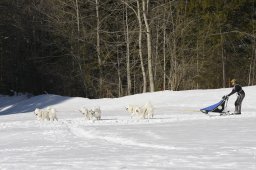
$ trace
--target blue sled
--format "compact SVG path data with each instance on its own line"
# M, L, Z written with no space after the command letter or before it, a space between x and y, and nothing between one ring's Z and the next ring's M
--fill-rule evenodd
M200 109L200 111L206 114L208 114L208 112L212 112L223 113L223 112L225 109L227 105L228 99L226 98L227 99L223 99L219 102L213 105L209 106L205 108Z

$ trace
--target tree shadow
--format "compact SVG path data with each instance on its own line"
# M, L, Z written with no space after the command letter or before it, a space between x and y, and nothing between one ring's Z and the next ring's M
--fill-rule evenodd
M0 98L0 116L14 114L30 112L34 111L37 108L42 108L63 102L69 99L70 99L70 97L66 97L55 95L41 95L33 97L29 97L24 95L25 96L5 96Z

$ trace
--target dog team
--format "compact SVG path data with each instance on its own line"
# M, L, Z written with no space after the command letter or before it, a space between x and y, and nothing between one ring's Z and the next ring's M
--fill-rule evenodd
M127 105L129 106L125 107L126 111L130 114L131 118L149 119L154 117L154 109L151 103L149 102L146 103L146 104L142 106L134 105ZM47 109L42 109L36 108L34 112L34 113L38 120L58 121L57 115L56 113L56 109L49 107L45 108ZM91 109L89 109L85 107L81 107L79 110L82 114L86 120L90 120L94 121L97 120L101 120L101 115L102 111L101 111L100 107L95 107Z

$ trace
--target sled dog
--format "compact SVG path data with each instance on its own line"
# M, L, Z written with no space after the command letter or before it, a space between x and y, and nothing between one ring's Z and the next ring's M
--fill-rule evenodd
M45 120L52 121L56 120L57 122L58 118L57 120L56 110L54 108L48 107L46 109L42 109L36 108L34 112L34 113L36 116L38 120Z
M142 110L143 114L144 117L142 118L146 118L149 119L149 118L153 118L154 114L154 109L151 103L149 102L148 102L143 106Z
M97 107L93 108L92 112L93 110L93 115L95 119L96 117L96 120L100 120L101 118L101 111L100 107Z
M36 108L34 112L34 113L37 118L37 120L49 120L49 115L48 117L47 111L42 109Z
M100 107L98 107L91 109L87 109L86 107L82 107L79 111L85 116L86 120L100 120L101 118L101 111Z
M84 115L86 120L91 120L93 118L93 114L92 110L88 110L86 107L82 107L82 109L81 107L79 111Z
M56 109L49 107L46 108L46 109L48 113L48 116L50 121L54 121L54 120L58 121L57 114L56 113Z
M149 102L146 103L146 104L142 106L130 105L127 106L126 109L131 115L131 118L136 117L145 119L146 118L153 118L154 114L154 109L151 103Z
M130 112L131 118L136 117L142 118L143 117L143 113L141 109L141 107L134 105L128 105L126 108L126 110L129 114Z

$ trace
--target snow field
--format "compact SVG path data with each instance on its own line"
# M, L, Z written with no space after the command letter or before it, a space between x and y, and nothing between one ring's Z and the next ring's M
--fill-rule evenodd
M246 96L243 105L243 115L221 117L217 116L210 117L201 113L198 109L218 102L224 94L229 93L231 89L201 90L196 90L176 92L168 91L141 94L112 99L101 99L93 100L82 98L73 98L54 95L44 95L27 98L23 96L13 97L0 96L0 170L46 170L50 169L71 170L118 170L125 169L129 170L190 169L252 169L256 169L256 96L256 86L251 87L245 87ZM155 117L151 119L131 119L125 108L128 104L135 104L142 105L149 100L155 108ZM49 106L57 109L58 122L37 121L33 113L36 107L42 108ZM102 110L102 120L93 122L85 120L83 116L78 110L82 106L92 107L100 106ZM234 109L235 94L229 99L228 110Z

